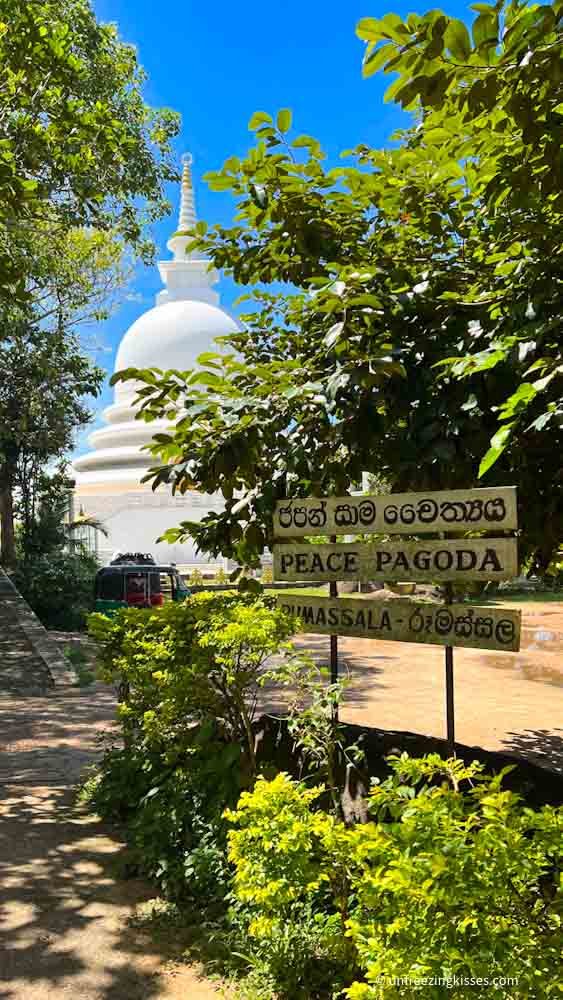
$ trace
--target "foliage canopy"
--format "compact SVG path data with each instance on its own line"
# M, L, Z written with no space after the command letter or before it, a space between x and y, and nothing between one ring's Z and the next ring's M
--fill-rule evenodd
M169 156L171 139L178 131L178 116L166 109L154 110L145 104L142 94L144 73L138 62L135 48L120 41L114 25L97 23L90 0L2 0L0 7L0 93L2 108L0 119L0 293L9 298L25 298L27 277L33 272L33 262L23 256L19 242L23 234L48 220L51 231L87 225L100 229L117 229L124 241L150 257L150 245L144 238L144 224L162 216L168 207L163 195L163 184L176 176Z
M168 533L169 538L190 534L202 549L251 563L271 540L271 514L276 497L346 493L364 472L383 475L393 489L448 488L476 484L480 470L487 484L514 482L520 489L523 557L544 570L563 532L560 454L562 438L559 398L561 382L561 199L558 185L561 129L559 74L561 51L555 6L479 5L471 39L463 24L437 11L403 21L396 15L361 21L358 31L368 42L364 67L368 74L381 66L399 73L389 95L415 111L418 123L399 137L399 146L385 150L358 147L354 164L327 170L319 143L311 136L291 134L291 113L256 113L249 123L258 140L244 161L232 156L209 180L212 189L232 191L239 208L233 227L198 225L195 244L242 284L286 282L287 290L254 290L244 332L227 339L230 356L202 355L200 370L189 373L123 372L118 379L140 378L145 419L152 420L180 406L181 418L171 435L156 435L153 451L160 463L152 483L224 493L226 510Z

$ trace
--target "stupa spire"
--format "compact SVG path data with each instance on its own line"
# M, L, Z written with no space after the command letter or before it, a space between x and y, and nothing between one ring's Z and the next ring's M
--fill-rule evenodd
M193 158L191 153L185 153L182 157L182 168L180 202L177 229L167 243L167 247L173 254L174 260L183 261L187 259L186 249L190 239L189 233L195 227L197 220L191 168Z
M197 222L192 174L191 169L193 158L189 152L182 156L182 167L180 200L178 218L178 227L166 244L174 259L160 261L158 266L165 289L157 294L157 305L180 300L198 300L218 304L219 296L211 287L218 281L218 274L210 265L209 260L196 251L190 252L188 248L193 239L191 234Z
M182 168L181 195L179 213L178 228L179 234L185 235L186 231L193 229L197 221L195 207L195 202L191 171L191 166L193 162L193 158L191 153L185 153L182 158L183 170Z

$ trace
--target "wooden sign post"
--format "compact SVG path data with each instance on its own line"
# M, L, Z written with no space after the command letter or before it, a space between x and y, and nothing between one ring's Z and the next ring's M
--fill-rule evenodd
M334 634L353 637L471 648L484 648L497 651L519 651L521 611L501 608L477 607L466 604L443 604L433 601L398 597L391 600L374 600L350 597L317 597L279 592L276 596L277 605L286 613L299 618L308 632L319 634Z
M338 681L338 634L334 632L330 634L330 665L331 685L335 685ZM331 598L337 598L338 592L337 581L329 581L329 594ZM338 707L335 703L333 706L333 715L334 721L338 721ZM337 538L334 534L329 540L336 545Z
M453 581L503 580L515 577L519 571L516 538L467 538L468 532L500 530L509 532L517 528L516 487L506 487L409 494L316 499L281 500L275 507L274 526L275 543L273 551L275 580L287 582L329 582L329 599L277 596L278 606L300 618L312 631L330 634L331 683L338 681L338 635L350 635L410 642L436 643L445 646L445 671L447 738L449 752L455 752L453 645L517 652L520 642L521 612L453 604ZM444 583L445 604L410 601L374 602L337 598L337 580L376 581L428 581ZM410 535L410 541L337 543L337 534ZM321 545L297 541L309 535L328 535L331 542ZM441 539L412 541L412 535L443 534ZM464 535L455 539L442 537L445 531Z

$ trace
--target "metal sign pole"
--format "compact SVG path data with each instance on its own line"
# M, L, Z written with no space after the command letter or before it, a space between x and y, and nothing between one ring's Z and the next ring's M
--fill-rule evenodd
M447 645L445 648L445 672L446 706L447 742L448 753L452 756L455 756L455 718L454 695L453 646ZM445 605L451 605L453 597L452 592L452 583L445 583Z
M330 666L331 686L338 682L338 634L330 634ZM335 599L338 595L338 587L336 582L329 582L329 596ZM334 705L333 716L334 721L338 721L338 706ZM335 544L338 536L334 535L330 537L330 542Z

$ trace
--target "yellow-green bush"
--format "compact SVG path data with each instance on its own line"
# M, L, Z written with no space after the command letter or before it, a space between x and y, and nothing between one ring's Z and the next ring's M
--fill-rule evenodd
M111 617L95 613L89 620L89 631L100 645L100 660L105 681L118 684L128 695L119 708L130 739L134 733L153 744L172 746L196 725L210 724L228 740L243 744L251 772L255 770L254 741L251 731L252 713L264 660L280 648L293 631L293 620L275 608L270 600L232 594L215 595L204 591L181 604L172 603L156 609L123 609Z
M309 790L282 774L270 782L258 781L253 792L242 794L237 810L227 814L235 829L229 834L229 856L235 867L234 890L251 936L258 940L265 967L271 951L279 997L334 995L330 991L343 986L349 1000L377 1000L420 996L441 1000L452 989L463 1000L489 998L545 1000L562 995L563 905L561 874L563 863L563 810L547 806L537 811L525 807L516 794L502 790L501 777L485 776L477 762L467 767L460 760L443 761L435 754L417 761L406 756L391 759L392 777L372 789L369 806L375 821L349 828L315 808L319 789ZM295 962L290 971L279 964L276 939L292 921L296 940L300 916L322 930L315 944L317 956L339 961L334 982L325 984L325 993L295 992ZM302 960L299 990L306 981L308 965Z

